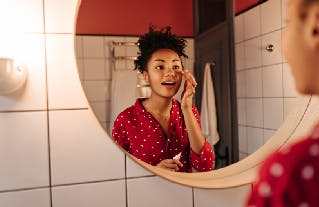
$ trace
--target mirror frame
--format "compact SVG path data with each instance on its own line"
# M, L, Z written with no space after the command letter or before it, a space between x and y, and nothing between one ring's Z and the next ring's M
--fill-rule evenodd
M206 189L219 189L235 187L253 183L256 177L256 173L259 166L268 155L294 141L300 135L300 131L305 132L305 129L309 129L314 125L314 121L319 119L319 111L316 106L319 104L319 100L311 96L297 96L296 103L292 110L279 128L267 142L255 152L243 159L226 167L207 172L201 172L185 173L168 171L146 163L136 158L120 147L118 146L124 154L133 160L142 167L156 175L175 183L191 187ZM76 40L75 36L76 34L76 22L81 2L81 0L77 0L77 5L74 19L73 30L73 44ZM105 138L112 139L103 126L96 120L96 124L103 128L105 132ZM76 62L76 51L74 46L74 61ZM90 111L95 116L91 106L89 105ZM79 76L77 80L81 83ZM85 93L83 86L82 88L84 95Z

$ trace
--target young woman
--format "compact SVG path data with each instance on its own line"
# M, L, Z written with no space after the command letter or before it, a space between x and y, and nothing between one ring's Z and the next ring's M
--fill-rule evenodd
M318 194L319 186L319 124L317 124L309 135L304 139L270 156L263 164L260 170L257 183L253 185L253 190L248 202L248 206L263 207L319 207L319 198ZM288 0L287 9L288 23L283 33L282 44L282 51L291 67L292 73L295 80L297 90L301 93L319 95L319 0Z
M171 33L170 27L156 31L152 25L147 33L140 37L138 43L140 51L138 58L135 61L135 68L141 72L146 82L149 83L151 90L151 96L146 99L138 99L134 105L126 109L118 115L112 131L112 135L116 142L127 151L144 162L172 171L187 172L191 172L193 168L199 171L209 171L213 169L215 158L213 150L211 146L202 134L201 130L199 113L196 108L192 103L192 99L195 92L196 82L192 74L188 71L184 70L181 57L188 57L184 52L186 44L186 40ZM184 88L180 103L173 98L180 88L183 76L185 80Z

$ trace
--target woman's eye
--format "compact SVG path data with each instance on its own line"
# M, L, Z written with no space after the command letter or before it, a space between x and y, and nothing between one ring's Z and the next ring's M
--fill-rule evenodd
M163 69L163 66L156 66L155 69L159 70Z
M172 67L174 68L173 69L177 70L178 69L181 67L177 65Z

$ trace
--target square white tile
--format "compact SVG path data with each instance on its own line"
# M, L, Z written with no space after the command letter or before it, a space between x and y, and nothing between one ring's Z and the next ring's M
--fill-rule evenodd
M274 65L262 68L262 73L263 81L262 79L263 89L263 97L282 97L283 95L283 81L282 64L277 64L279 65Z
M108 100L108 98L110 95L111 87L109 83L111 81L106 81L101 80L97 81L85 81L84 88L85 88L85 92L87 97L90 102L95 101L103 101Z
M246 125L246 99L240 98L238 99L237 100L237 106L238 120L238 124L245 125Z
M154 174L152 173L141 166L134 161L130 158L126 156L126 165L127 175L126 173L127 178L138 177L146 176L150 176Z
M245 76L246 86L246 97L254 97L252 98L262 97L262 70L261 68L257 68L255 69L245 70L246 78Z
M100 101L102 102L98 101L100 102L91 102L90 104L92 108L92 109L97 117L100 123L101 122L106 122L106 101Z
M236 86L237 94L237 98L242 98L246 97L246 71L242 70L244 71L240 71L236 72Z
M245 40L249 39L253 37L259 36L261 33L261 21L260 10L260 6L258 6L254 8L250 10L249 10L243 14L244 22L244 38Z
M247 69L251 68L260 67L262 64L262 54L261 39L260 37L256 37L258 38L251 39L244 42L245 53L244 58L245 56L245 68Z
M247 196L250 190L250 185L246 185L244 186L237 187L226 189L209 190L201 189L194 189L194 207L210 207L214 206L225 207L242 207L246 202ZM231 194L231 198L230 200L230 196Z
M269 0L262 4L261 5L261 30L262 34L268 33L279 29L281 28L281 1L279 0Z
M81 85L79 77L75 58L74 57L74 36L65 34L57 34L55 35L46 35L47 61L48 92L49 106L50 109L73 108L84 108L89 107Z
M61 111L53 111L49 112L50 128L51 164L52 180L53 185L61 184L87 182L92 181L98 181L124 178L125 175L124 156L117 146L100 125L93 113L88 110L65 110Z
M245 69L245 51L244 42L240 42L242 43L235 44L235 61L236 71L242 70Z
M261 98L249 98L251 99L246 99L246 122L248 126L259 127L263 127L263 102Z
M279 128L283 121L283 98L266 98L264 99L263 100L264 126L264 128L273 129L275 130Z
M43 4L43 0L29 0L25 1L15 0L11 0L9 1L1 1L0 14L0 24L2 28L1 33L6 31L9 33L43 33L44 31Z
M257 150L264 144L263 141L263 129L261 128L255 128L249 127L247 128L248 146L248 154L251 154Z
M75 26L77 7L78 0L70 0L66 1L62 0L44 0L45 10L45 27L46 33L74 33L75 30Z
M49 186L49 157L47 131L47 117L46 112L13 112L11 113L0 113L0 129L1 133L0 142L0 161L1 165L0 176L0 191L27 188Z
M262 36L261 40L262 44L262 65L264 66L281 63L283 62L283 59L281 53L281 48L280 44L281 40L281 30L279 30ZM266 48L270 46L271 45L273 46L273 50L271 52L266 49Z
M51 207L50 200L50 191L49 188L47 188L43 189L27 190L21 191L2 193L0 193L0 206L7 207Z
M104 37L100 36L83 36L83 54L84 58L101 58L105 57L105 49L103 48L107 47L105 45Z
M127 194L128 202L130 207L150 207L148 206L157 207L169 206L171 207L175 206L186 207L192 207L193 205L192 193L192 189L188 187L182 186L168 181L158 177L146 177L144 178L136 178L127 180Z
M105 62L103 58L98 59L94 58L89 58L91 59L85 59L83 60L84 64L84 74L85 80L106 80L106 77Z
M7 36L2 33L0 36L0 43L1 47L0 56L5 57L11 57L16 61L21 63L27 69L28 73L27 81L23 88L11 94L4 96L0 96L0 110L5 111L36 110L42 110L47 108L46 87L45 51L44 40L44 34L21 34L11 35Z
M74 185L67 186L53 187L52 190L52 202L54 207L67 207L65 206L74 207L89 207L87 206L101 207L111 206L118 207L125 207L126 205L125 184L125 180L115 180L117 181L100 182L94 183L90 183Z
M236 43L240 42L244 40L244 19L243 15L245 14L241 14L237 16L235 16L234 21L234 35L235 43Z
M239 147L239 151L242 152L247 152L248 150L247 145L248 147L247 138L247 128L244 126L238 126L238 133Z

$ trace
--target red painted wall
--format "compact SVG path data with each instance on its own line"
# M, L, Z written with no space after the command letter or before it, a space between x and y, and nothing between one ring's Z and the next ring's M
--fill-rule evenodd
M172 26L172 32L180 36L189 37L193 37L193 0L115 0L82 0L79 10L76 28L76 34L112 35L135 36L146 33L148 30L148 26L152 24L159 27L164 27L168 25Z
M254 5L258 4L261 1L259 0L234 0L235 6L235 14L237 14L253 6Z

